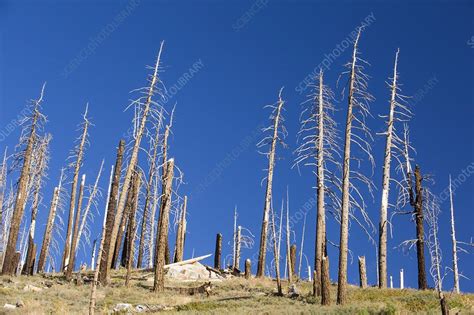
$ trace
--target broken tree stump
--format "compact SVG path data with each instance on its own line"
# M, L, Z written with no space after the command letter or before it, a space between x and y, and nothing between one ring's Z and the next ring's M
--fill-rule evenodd
M220 233L218 233L216 237L215 255L214 262L214 268L220 270L221 268L221 259L222 241L222 234Z
M251 275L251 263L250 259L246 259L245 264L245 279L250 279Z
M293 279L296 279L297 274L296 271L296 262L297 248L296 244L292 244L290 248L290 253L291 271Z

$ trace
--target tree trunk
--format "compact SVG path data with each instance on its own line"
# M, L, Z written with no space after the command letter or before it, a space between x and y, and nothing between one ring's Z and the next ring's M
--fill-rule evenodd
M397 74L398 50L395 59L393 74L393 79L391 89L391 93L390 108L388 117L385 152L383 171L381 208L380 211L379 236L379 260L378 264L379 272L379 288L387 288L387 211L388 211L390 180L391 153L393 133L394 115L396 103L397 89Z
M457 244L455 230L454 210L453 199L452 187L451 180L451 176L449 176L449 183L450 199L450 203L451 225L451 231L453 258L453 262L454 284L454 292L458 294L460 293L459 281L459 277L457 260Z
M3 234L4 229L3 222L4 218L2 217L4 216L3 211L3 205L4 197L6 189L6 179L7 159L7 149L9 148L5 148L3 160L2 162L2 166L0 170L0 230ZM0 260L0 264L1 264L1 258ZM1 270L1 266L0 265L0 270Z
M263 215L261 232L259 254L256 277L263 277L265 272L265 267L267 240L269 217L270 210L272 197L272 188L275 159L276 146L278 138L278 132L280 120L280 115L282 107L284 103L281 98L281 89L280 91L279 100L276 115L274 119L273 130L273 134L269 156L268 173L267 178L267 182Z
M174 262L178 262L183 260L184 245L186 229L186 222L187 200L187 196L185 196L180 216L180 219L178 225L178 229L176 237L176 246L175 244L176 249L175 253Z
M118 148L112 184L106 214L106 222L105 229L103 232L103 252L99 264L100 271L99 272L99 280L101 284L105 286L107 284L111 265L111 261L109 253L113 251L112 245L116 244L111 242L111 238L116 214L117 198L120 180L121 170L125 145L125 140L120 140Z
M246 259L245 264L245 279L250 279L251 275L251 263L250 259Z
M299 258L298 273L298 278L301 279L302 260L303 256L303 252L304 240L305 232L306 218L306 214L304 217L302 233L301 241L300 246Z
M221 268L221 259L222 241L222 234L220 233L219 232L216 236L216 242L214 260L214 268L220 270Z
M272 222L271 227L272 225L273 243L275 265L275 269L277 285L277 292L279 296L283 295L282 290L281 280L280 273L280 253L277 244L275 221L275 217L274 213L273 208L271 208L272 216ZM248 260L249 262L250 264L250 260Z
M367 288L367 280L366 267L365 256L363 256L358 258L359 266L359 273L360 287L364 289Z
M132 265L133 267L135 237L136 233L136 221L135 219L138 206L138 202L141 182L140 174L137 172L134 176L132 187L132 192L131 190L133 200L132 201L132 208L130 212L129 219L127 235L127 263L126 265L127 269L126 280L125 285L128 287L130 283L131 273Z
M31 171L31 165L33 150L37 135L36 134L36 128L40 113L39 110L39 105L42 101L44 86L43 87L40 99L36 102L29 136L26 148L24 154L23 163L20 176L18 183L18 187L13 212L10 223L9 235L4 257L4 262L2 270L2 275L14 275L16 271L16 267L14 259L16 258L16 248L19 230L23 215L27 197L28 184Z
M147 119L149 114L152 101L152 97L154 93L155 86L158 81L158 69L159 67L161 54L164 42L161 42L160 48L154 70L151 80L141 119L139 123L139 128L137 132L129 163L124 178L123 187L129 187L137 162L139 153L141 140L145 130ZM110 238L111 244L115 245L119 229L119 224L123 214L127 197L127 193L126 189L123 189L120 194L119 201L118 200L117 210ZM112 262L114 252L111 249L108 254L108 261Z
M350 196L350 176L351 144L353 113L355 77L357 54L357 47L360 34L360 29L354 44L354 48L352 58L350 77L347 117L345 128L345 135L343 168L342 181L342 197L340 238L339 253L338 283L337 300L337 304L345 304L346 300L347 280L347 265L348 243L348 239Z
M59 185L59 186L54 188L53 196L52 197L51 204L46 227L43 238L42 246L38 262L37 271L39 273L43 273L46 260L49 250L52 234L56 213L57 208L59 200L59 195L61 188L61 179Z
M293 282L293 273L291 256L290 235L289 214L289 199L288 188L287 191L287 203L286 224L286 244L287 256L286 254L287 259L287 263L286 263L288 271L288 282L291 283Z
M331 305L330 288L329 267L329 259L327 256L323 256L322 258L321 275L321 305Z
M296 268L297 247L296 245L297 244L292 244L290 248L290 252L291 270L292 277L295 281L297 279Z
M416 222L417 244L418 275L418 285L419 289L423 290L427 290L427 282L425 266L424 243L424 227L423 223L422 186L422 178L419 167L417 165L415 168L415 185L416 195L415 206Z
M75 165L74 173L71 191L71 195L69 207L69 213L67 229L65 240L65 246L62 261L61 269L64 270L68 264L67 260L69 259L71 250L72 237L73 223L74 213L75 209L74 208L76 200L77 187L79 176L80 169L82 165L83 154L86 141L89 123L87 119L87 106L84 116L84 123L83 131L81 137L81 141L78 149L77 158Z
M169 213L171 205L172 182L174 174L174 160L171 159L166 162L165 173L165 178L162 189L163 190L160 211L161 223L159 227L156 244L156 255L155 253L156 260L154 284L153 292L160 292L164 291L164 273L165 257L166 247L169 219Z
M234 264L234 269L240 270L240 260L241 242L241 226L238 226L237 230L236 243L235 257Z
M72 237L71 249L69 258L65 260L64 269L65 267L66 279L67 281L71 281L73 271L75 266L76 246L78 242L79 225L80 223L82 205L85 181L86 176L83 173L80 187L78 200L75 220Z

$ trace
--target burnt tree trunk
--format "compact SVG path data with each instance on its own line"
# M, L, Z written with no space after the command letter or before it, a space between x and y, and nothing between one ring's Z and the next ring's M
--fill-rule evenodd
M46 227L44 234L43 239L41 250L38 261L37 272L40 273L44 272L44 267L49 250L52 234L56 213L57 208L59 200L59 195L61 187L60 185L54 188L53 196L51 202L51 204Z
M425 266L424 243L424 232L423 217L422 178L420 169L417 165L415 168L415 190L416 194L415 205L416 225L417 243L417 249L418 271L418 285L419 289L423 290L427 290L427 282Z
M220 270L221 268L221 260L222 242L222 234L220 233L219 232L216 236L215 254L214 257L214 268Z
M160 211L160 215L161 219L156 242L156 255L155 253L156 261L154 283L153 292L160 292L164 291L164 271L166 246L169 221L169 214L171 206L172 181L174 174L174 160L171 159L166 162L165 173L162 190L163 190Z
M358 258L359 266L359 277L360 287L363 288L367 288L367 280L366 269L366 265L365 256L363 256Z
M296 280L297 276L296 269L296 262L297 252L297 248L296 244L292 244L290 248L290 257L291 267L289 271L290 272L291 272L293 280Z
M323 256L322 259L321 264L322 262L321 269L321 305L330 305L331 303L330 288L329 267L329 259L327 256Z
M138 206L139 193L141 181L140 174L136 172L132 185L132 189L131 191L133 200L132 201L132 208L130 212L129 219L127 235L127 256L126 266L127 268L126 281L125 283L127 287L130 283L131 274L131 270L133 265L134 251L134 241L136 233L136 221L135 219Z
M99 280L102 285L106 285L108 281L108 276L110 272L111 260L109 260L109 252L113 250L111 247L111 236L116 214L117 200L123 157L124 150L125 146L125 140L120 140L118 148L111 190L106 216L106 224L103 239L103 253L100 255L101 257L99 264Z

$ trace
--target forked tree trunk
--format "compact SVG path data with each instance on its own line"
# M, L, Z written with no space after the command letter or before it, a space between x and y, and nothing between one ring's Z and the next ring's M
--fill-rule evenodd
M423 211L422 184L422 178L419 167L417 165L415 168L415 190L416 194L415 205L416 225L417 241L417 249L418 271L418 285L419 289L423 290L427 290L427 282L425 266L424 239Z
M330 288L329 267L329 259L326 255L322 257L321 274L321 304L324 305L331 305Z
M66 280L69 281L72 279L72 275L75 265L75 260L76 246L78 242L79 225L80 223L82 205L83 199L85 180L86 176L83 173L80 187L75 219L72 237L71 247L70 254L69 258L67 258L64 265L66 272Z
M69 259L70 255L72 239L73 221L74 217L77 188L80 170L82 163L83 156L87 135L89 125L89 121L87 119L87 106L84 116L84 124L80 142L77 154L77 159L75 165L73 178L71 191L71 195L69 207L68 223L67 228L65 240L65 246L63 254L61 269L63 270L68 266L67 260Z
M339 254L338 283L337 300L337 304L345 304L346 300L347 282L347 265L348 243L348 239L350 196L350 171L351 149L352 123L354 118L353 113L354 99L355 77L358 41L360 36L360 29L359 32L354 43L350 74L348 105L347 116L345 128L345 137L343 161L342 188L341 220Z
M108 276L110 272L111 263L111 259L109 259L109 252L113 252L115 244L111 242L111 237L116 215L117 198L120 180L121 170L125 145L125 140L120 140L118 148L112 184L106 214L106 222L105 229L103 232L103 252L100 256L99 266L100 268L99 275L99 279L102 285L106 285L108 281Z
M454 292L460 294L459 279L458 267L457 260L457 243L455 231L454 209L453 200L453 194L452 189L451 176L449 176L449 183L450 199L450 203L451 225L451 231L453 258L453 262L454 284Z
M393 135L394 115L396 103L397 89L397 71L398 55L399 51L396 52L393 74L393 79L391 87L391 96L387 127L385 152L383 169L382 190L382 194L380 214L379 233L379 253L378 258L379 278L379 288L387 288L387 216L389 199L390 177L391 155L392 143Z
M220 233L219 232L216 236L215 257L214 255L214 268L219 270L220 268L221 270L221 260L222 242L222 234Z
M141 180L140 175L141 174L137 173L134 179L131 193L133 197L132 204L132 208L130 212L129 219L127 235L127 258L126 265L127 269L126 280L125 284L127 287L130 285L131 273L132 265L133 267L135 237L136 233L136 211L137 213L139 195Z
M174 174L174 160L171 159L166 162L165 169L165 176L162 189L163 190L160 211L160 216L161 218L156 241L156 255L155 253L156 261L153 292L160 292L164 291L164 275L165 255L167 238L169 221L169 214L171 206L172 181Z
M276 146L277 144L281 110L284 103L281 99L281 90L280 93L279 100L276 115L274 119L273 130L273 134L269 156L267 182L263 215L261 232L259 254L256 277L263 277L265 273L265 263L267 242L267 238L269 219L269 215L271 206L272 194L272 188L275 160Z
M158 70L160 62L161 54L164 42L161 42L160 48L155 66L153 75L150 84L142 115L139 124L139 128L137 132L129 163L124 178L123 187L129 187L137 163L141 140L144 133L152 102L152 97L154 93L155 86L158 81ZM126 189L123 189L120 194L113 226L111 233L110 240L111 244L115 244L119 230L119 226L125 207L127 197L127 193ZM113 250L109 250L108 257L109 255L108 261L112 262Z
M365 256L363 256L358 258L359 266L359 277L360 287L364 289L367 288L367 282L366 265Z
M39 106L42 100L44 88L44 85L43 87L40 98L35 104L34 113L32 119L31 128L27 143L26 149L24 153L23 163L19 180L18 185L14 208L10 223L8 242L5 250L4 261L2 272L3 275L14 275L16 271L16 266L14 260L16 257L16 248L19 230L23 215L26 202L29 178L31 171L31 165L33 150L37 135L36 134L37 123L40 118Z

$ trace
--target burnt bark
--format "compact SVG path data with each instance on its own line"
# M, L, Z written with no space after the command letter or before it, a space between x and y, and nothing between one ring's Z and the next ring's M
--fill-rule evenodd
M330 305L331 303L330 288L329 267L329 259L327 256L323 256L322 258L321 273L321 305Z
M129 286L130 282L131 274L131 270L133 265L134 251L134 242L136 231L136 221L135 219L138 206L139 193L141 180L140 175L136 172L132 185L132 191L131 189L132 197L132 208L129 215L129 220L127 232L127 257L126 264L127 270L125 286Z
M57 207L58 203L60 190L60 185L59 187L55 187L52 198L51 203L49 214L48 216L46 228L44 233L42 245L37 268L37 272L40 273L44 272L44 267L49 250L52 234L56 212Z
M415 168L415 192L416 196L414 202L416 220L417 250L418 272L418 285L419 289L423 290L427 290L427 281L425 265L424 240L423 210L422 185L422 178L420 169L418 165Z
M214 257L214 268L220 270L221 268L221 260L222 242L222 234L220 233L219 232L216 236L215 254Z
M292 244L290 248L290 255L291 269L288 271L291 272L293 280L297 279L296 266L297 248L296 244Z

